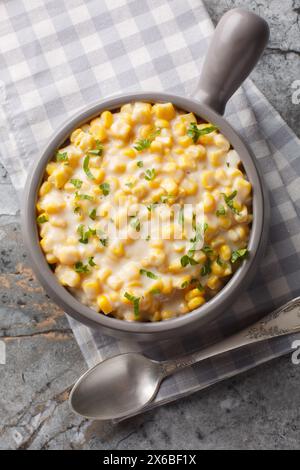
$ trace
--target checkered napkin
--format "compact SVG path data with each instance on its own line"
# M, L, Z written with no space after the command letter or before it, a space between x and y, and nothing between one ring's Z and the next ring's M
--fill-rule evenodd
M53 131L80 108L117 92L140 90L164 90L184 95L196 96L199 72L213 27L201 0L64 0L33 0L29 1L11 0L0 4L0 127L0 157L9 172L14 185L20 196L31 160L36 158ZM240 91L235 94L227 108L226 117L250 145L262 168L271 196L271 228L268 249L253 284L223 316L221 320L205 328L205 335L196 335L175 345L132 345L105 336L70 319L75 336L89 366L109 356L125 351L142 350L152 358L165 359L198 349L206 343L208 338L217 340L257 318L264 313L299 294L300 264L299 260L300 246L299 196L300 176L299 140L252 83L248 80ZM180 372L164 381L156 400L151 406L156 406L196 391L291 350L292 337L282 337L233 353L228 353Z

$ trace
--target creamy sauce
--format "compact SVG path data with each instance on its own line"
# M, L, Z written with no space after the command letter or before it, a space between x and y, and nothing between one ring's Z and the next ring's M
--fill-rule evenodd
M138 102L123 106L119 112L111 113L107 111L97 118L73 132L68 145L60 149L54 160L48 164L37 206L42 248L60 283L68 288L79 301L97 311L130 321L158 321L182 315L202 305L220 290L247 253L246 249L251 221L251 185L241 168L239 156L224 136L210 124L198 121L192 113L183 114L170 103L152 105ZM203 214L201 222L195 221L195 210Z

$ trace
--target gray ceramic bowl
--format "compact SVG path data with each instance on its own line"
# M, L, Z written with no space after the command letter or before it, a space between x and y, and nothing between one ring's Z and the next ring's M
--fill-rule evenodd
M266 190L256 160L240 137L222 116L227 101L253 68L267 43L269 35L269 29L265 21L253 14L237 8L224 15L217 27L205 61L196 98L187 98L165 93L148 92L120 95L94 104L85 109L62 126L52 138L30 172L24 193L22 213L22 223L24 236L35 273L49 295L64 311L77 320L87 325L100 329L104 333L128 340L149 341L157 341L185 336L213 320L226 311L237 298L252 278L263 253L267 238L269 215L269 208ZM138 100L156 102L171 102L179 108L188 112L192 112L204 119L215 124L228 139L240 156L253 189L253 213L254 217L249 242L250 258L245 261L221 291L211 300L201 307L184 316L162 322L150 323L129 322L108 317L98 313L77 301L65 288L60 285L47 263L40 247L36 219L36 202L39 187L43 178L47 163L53 156L58 147L67 139L72 130L107 109L113 110L119 108L122 104Z

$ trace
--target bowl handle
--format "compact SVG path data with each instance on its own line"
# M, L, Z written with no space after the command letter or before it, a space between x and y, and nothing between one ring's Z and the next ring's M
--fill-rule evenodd
M237 8L229 11L223 16L217 25L206 56L204 62L196 94L196 98L219 113L223 115L227 101L240 86L255 66L265 47L268 41L270 32L269 27L266 21L257 15L248 11Z

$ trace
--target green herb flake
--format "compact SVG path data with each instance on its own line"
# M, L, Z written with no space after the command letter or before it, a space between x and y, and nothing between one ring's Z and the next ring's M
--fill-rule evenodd
M144 269L140 269L140 271L139 271L141 275L146 275L148 278L153 279L158 279L158 276L153 273L150 271L148 271Z
M88 200L92 201L94 199L93 196L92 196L85 194L79 194L77 191L75 194L75 198L79 200Z
M56 155L56 161L59 162L68 162L68 157L67 152L57 152Z
M226 215L226 210L224 206L220 206L217 210L216 212L216 216L218 217Z
M204 253L208 255L210 255L214 253L214 250L208 245L206 245L202 247L201 250Z
M156 171L153 167L153 169L147 169L145 173L144 172L144 177L147 181L151 181L154 180L154 179L156 175Z
M98 140L96 140L96 149L89 150L88 153L89 154L98 156L102 156L103 152L103 147L102 143Z
M41 215L37 217L37 222L38 224L42 224L48 221L49 221L49 219L48 215L44 214Z
M105 182L101 184L100 183L99 187L101 190L104 196L107 196L110 192L110 184L106 182Z
M156 136L160 134L161 130L161 129L158 128L152 132L148 137L144 139L140 139L135 142L134 146L133 146L135 150L140 151L142 151L150 147L150 146L152 142L156 137Z
M217 127L215 126L208 126L204 128L200 129L198 127L196 122L191 122L188 128L187 135L190 136L195 144L197 143L199 138L204 135L208 134L217 130Z
M137 163L137 167L142 168L144 165L143 161L138 161Z
M84 265L81 261L75 263L74 268L77 273L87 273L89 272L89 268L88 265Z
M183 255L180 260L182 267L185 267L190 264L191 265L195 265L200 264L190 256L188 255Z
M93 180L94 179L95 179L92 173L89 168L89 164L90 156L88 155L86 155L83 162L83 169L88 178Z
M224 200L226 204L235 214L239 215L240 213L234 206L234 201L233 201L237 194L237 191L235 190L229 195L224 194L226 193L221 193L223 196Z
M77 232L79 235L80 236L79 241L80 243L87 244L89 240L89 237L93 235L96 235L96 230L89 227L87 228L89 229L85 230L85 226L82 224L80 224L77 228Z
M134 313L135 317L138 318L139 316L139 306L140 298L130 294L127 292L125 292L124 297L128 299L129 301L133 303Z
M83 181L79 179L70 179L70 183L73 185L74 185L75 188L80 189L83 183Z
M210 259L207 259L207 260L203 266L202 265L201 272L201 276L205 276L211 273L211 263Z
M96 266L96 263L94 261L94 257L92 256L88 258L88 264L92 267Z
M161 290L159 288L155 288L150 291L150 292L152 295L156 295L161 294Z
M91 212L90 210L89 217L90 219L95 220L96 218L96 208L94 208Z
M140 232L141 226L141 224L139 218L135 216L134 215L131 219L130 224L137 232Z
M231 262L234 263L238 262L236 261L241 261L247 258L248 258L249 254L249 250L246 248L242 249L241 249L234 251L233 252L231 258Z
M184 227L184 209L182 206L179 211L178 220L179 224L183 227Z

